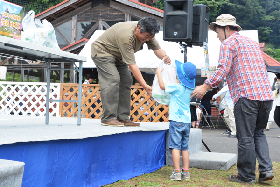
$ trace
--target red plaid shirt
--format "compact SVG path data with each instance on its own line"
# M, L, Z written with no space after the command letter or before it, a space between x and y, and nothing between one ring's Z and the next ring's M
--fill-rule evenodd
M234 104L242 97L252 100L257 100L262 101L273 100L273 96L272 92L268 78L266 68L258 43L247 37L241 35L237 32L233 32L222 44L221 43L219 60L217 70L209 79L204 82L212 87L217 87L218 84L226 77L229 88Z

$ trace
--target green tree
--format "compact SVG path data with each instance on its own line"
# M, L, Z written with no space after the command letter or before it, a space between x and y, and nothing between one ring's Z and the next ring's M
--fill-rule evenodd
M217 16L222 10L222 9L225 5L229 3L229 0L221 0L217 1L213 0L194 0L193 2L194 6L196 4L203 4L209 7L210 9L210 22L215 21L215 20ZM158 8L162 10L164 10L164 1L166 0L157 0L153 5L153 6Z
M194 0L193 4L195 5L196 4L202 4L208 6L210 9L210 23L216 21L216 17L221 14L222 11L224 7L228 5L229 4L229 0L217 0L219 1L211 0Z
M274 58L278 61L280 61L280 49L275 49L274 52Z
M3 81L13 81L13 73L11 72L7 72L6 76L6 80ZM21 75L19 73L15 73L14 76L14 81L17 82L21 82Z
M153 5L153 7L160 8L158 9L164 10L164 1L166 0L157 0Z
M20 1L16 0L10 0L8 1L19 5L24 7L26 12L29 12L27 11L32 10L37 14L49 8L58 4L65 0L24 0Z
M265 53L272 57L274 57L274 49L270 48L267 47L265 52L267 52Z

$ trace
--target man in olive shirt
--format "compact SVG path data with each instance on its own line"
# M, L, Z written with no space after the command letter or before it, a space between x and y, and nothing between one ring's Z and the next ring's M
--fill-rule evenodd
M154 37L159 31L160 27L159 23L153 17L146 17L137 22L121 22L114 25L104 32L91 46L91 56L97 68L98 72L99 83L101 88L101 98L103 111L101 117L101 124L107 126L140 126L140 123L134 123L127 117L130 115L131 103L130 105L131 97L131 92L130 88L132 84L132 78L128 68L129 68L133 75L150 96L152 96L152 89L143 78L138 66L136 65L134 53L142 49L145 42L148 46L148 48L153 50L156 56L160 59L164 59L165 63L170 64L170 59L166 54L164 50L160 48L159 44Z

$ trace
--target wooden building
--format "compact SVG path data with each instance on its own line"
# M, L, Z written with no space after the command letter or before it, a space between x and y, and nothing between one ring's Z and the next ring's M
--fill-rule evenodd
M139 2L132 0L66 0L61 3L35 16L40 20L47 19L54 26L57 33L57 37L60 47L63 48L70 45L72 45L69 49L73 46L73 44L83 39L89 39L90 37L96 29L101 30L105 30L114 24L118 22L129 21L136 21L143 17L152 16L156 18L159 23L163 26L163 11Z

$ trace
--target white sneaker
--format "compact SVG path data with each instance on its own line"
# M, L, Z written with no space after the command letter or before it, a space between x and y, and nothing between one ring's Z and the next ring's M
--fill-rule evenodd
M174 170L171 175L170 177L170 181L171 180L181 181L182 177L181 172L175 172L175 170Z
M182 180L190 180L190 173L188 172L183 172L182 170Z

